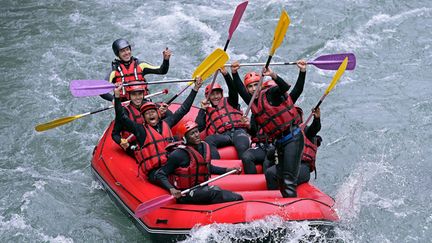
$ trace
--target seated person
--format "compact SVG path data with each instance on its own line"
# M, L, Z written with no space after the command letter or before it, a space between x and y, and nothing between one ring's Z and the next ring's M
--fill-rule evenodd
M167 163L155 172L155 176L156 180L162 187L166 189L176 198L178 203L193 204L212 204L226 202L243 200L242 196L231 191L223 190L216 186L203 186L193 190L186 195L182 195L181 191L192 187L208 180L211 174L223 174L232 170L238 170L240 173L240 168L224 168L211 165L210 147L207 143L201 140L198 128L198 124L192 121L188 121L179 127L179 136L183 137L184 141L171 144L166 150L173 150L168 155Z

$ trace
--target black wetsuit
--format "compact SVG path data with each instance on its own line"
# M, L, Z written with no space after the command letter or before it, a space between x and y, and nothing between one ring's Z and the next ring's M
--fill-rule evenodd
M215 159L220 159L220 156L217 150L217 148L234 145L240 159L245 151L249 148L250 144L250 139L245 129L241 128L234 128L228 131L227 131L222 134L218 134L218 133L207 136L205 140L210 146L212 158ZM231 106L235 108L240 109L237 91L235 87L229 74L224 75L228 88L229 93L227 101ZM200 132L206 129L206 109L200 109L196 121Z
M238 194L227 190L223 190L216 186L204 186L194 190L186 195L177 199L178 203L195 204L210 204L234 201L242 200L243 198ZM171 189L175 187L169 182L168 177L169 175L174 173L177 168L182 167L188 167L190 163L190 158L188 153L182 149L176 149L168 155L167 163L155 172L155 178L158 184L169 191ZM209 170L211 174L223 174L227 172L225 168L220 167L209 164ZM202 143L194 147L205 159L204 150L204 144Z
M163 75L167 73L169 68L169 60L165 60L164 58L162 65L159 67L153 67L149 65L142 70L142 75L143 77L148 74L154 74ZM114 96L110 93L106 93L99 96L108 101L112 101L114 98ZM127 67L130 65L131 61L127 62L124 62L120 60L116 60L122 63ZM105 78L105 80L109 81L109 80L112 70L111 70ZM140 62L138 59L138 65L144 63L146 62ZM131 59L132 61L134 57L131 57Z
M276 146L278 157L277 171L279 188L284 198L285 197L297 197L296 193L297 179L299 171L300 162L304 144L304 139L301 133L293 134L297 127L298 126L290 126L281 136L293 135L290 139L282 143L276 142ZM266 91L269 104L273 106L278 106L287 99L285 95L288 91L290 87L283 79L278 76L275 81L277 85L270 88ZM303 91L306 73L300 71L298 77L297 81L293 89L289 94L294 104L295 103ZM235 85L238 87L238 92L245 102L249 104L252 97L247 91L242 82L238 73L234 73L233 76ZM254 102L258 102L257 98ZM280 139L281 137L275 138Z

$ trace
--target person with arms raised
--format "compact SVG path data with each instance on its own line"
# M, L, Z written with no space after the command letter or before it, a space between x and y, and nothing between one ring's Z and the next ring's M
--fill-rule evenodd
M182 195L180 191L190 188L208 180L211 174L223 174L232 170L236 170L240 173L240 168L224 168L215 166L210 163L211 159L210 146L205 142L201 140L198 124L192 121L188 121L178 127L179 136L183 137L184 141L180 141L169 145L167 149L169 151L167 163L155 172L155 176L157 183L167 190L176 198L178 203L197 204L210 204L243 200L242 196L236 193L222 189L216 186L204 186L196 188L186 195Z

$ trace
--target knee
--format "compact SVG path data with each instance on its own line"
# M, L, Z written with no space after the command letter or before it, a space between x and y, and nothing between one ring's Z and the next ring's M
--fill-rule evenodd
M251 150L247 150L242 154L241 159L244 165L246 163L254 160L254 158L253 154Z

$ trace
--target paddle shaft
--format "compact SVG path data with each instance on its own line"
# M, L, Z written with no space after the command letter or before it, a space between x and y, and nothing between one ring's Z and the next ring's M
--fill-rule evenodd
M339 64L343 61L339 61L335 60L336 61L311 61L307 62L308 65L325 64ZM298 63L294 62L274 62L269 64L273 66L278 65L295 65ZM261 66L267 64L265 63L241 63L240 66ZM225 67L230 67L233 65L231 64L226 64Z
M210 183L215 181L232 174L237 172L239 171L235 169L233 170L232 170L216 177L204 182L200 183L200 184L193 187L185 190L180 193L183 195L184 195L188 193L193 190L206 185Z
M327 93L325 93L321 98L318 103L315 107L314 110L318 109L321 104L327 95ZM311 112L306 121L303 123L302 128L304 128L308 123L311 119L313 115L313 113Z

